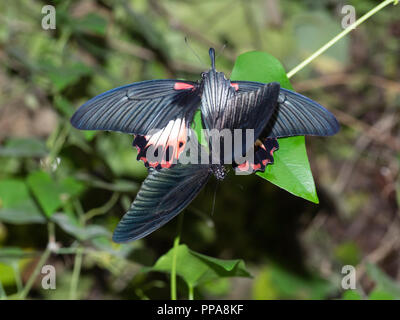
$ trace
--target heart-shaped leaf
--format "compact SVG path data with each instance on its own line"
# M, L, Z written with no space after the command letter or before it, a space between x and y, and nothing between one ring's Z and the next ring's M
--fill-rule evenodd
M177 274L182 277L189 287L194 287L200 284L225 277L251 277L248 271L247 271L243 260L224 260L210 257L193 251L183 244L177 248L177 258L176 262L177 268ZM144 271L157 271L169 273L171 271L173 256L173 248L166 253L166 254L159 258L153 267L144 269Z
M279 150L274 152L274 164L268 166L266 171L258 175L293 194L318 204L318 199L306 151L304 136L279 139ZM266 53L254 51L240 55L236 61L231 76L231 80L239 80L256 81L265 83L274 82L279 82L282 88L293 90L282 64L274 57Z

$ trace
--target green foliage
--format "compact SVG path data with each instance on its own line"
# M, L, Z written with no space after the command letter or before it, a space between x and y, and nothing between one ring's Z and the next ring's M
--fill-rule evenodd
M343 293L342 298L344 300L361 300L362 298L362 297L358 291L354 290L347 290Z
M391 278L387 275L379 268L375 265L369 262L366 267L368 276L374 281L376 286L370 296L370 299L400 299L400 285L398 284Z
M20 290L22 285L21 281L21 275L20 273L24 268L31 260L32 254L17 247L9 247L5 248L0 248L0 287L10 285L16 284ZM1 297L1 291L0 293L0 299Z
M334 286L329 282L321 278L314 276L302 276L294 274L277 265L271 265L261 270L255 279L253 287L253 298L258 300L271 299L322 299L330 293L334 292Z
M336 247L335 250L335 254L339 260L344 264L342 265L356 265L360 262L361 258L361 255L360 250L357 245L353 242L344 242Z
M375 290L373 290L369 295L369 299L372 300L393 300L395 299L394 296L389 293L385 291Z
M189 288L194 288L199 285L213 281L221 278L230 277L250 277L250 273L247 271L243 260L224 260L211 257L198 253L188 248L186 245L182 244L177 247L177 267L176 271L177 275L181 276L187 284ZM171 249L164 255L159 258L153 267L144 269L145 272L156 271L171 273L173 250L175 249Z
M51 220L57 224L61 229L75 238L81 241L89 240L94 238L101 237L110 237L110 232L102 226L92 224L85 227L81 226L75 221L66 215L64 214L57 213L52 215Z
M71 177L67 177L59 182L54 180L47 172L41 171L31 172L27 179L27 182L42 208L45 214L50 218L55 212L58 209L73 196L77 196L84 188L82 184Z
M14 179L0 180L0 221L16 224L41 223L45 223L45 218L40 212L36 205L31 198L27 187L24 181Z
M5 146L0 146L0 156L15 157L42 157L46 156L48 152L46 147L42 140L31 138L13 138L6 141Z

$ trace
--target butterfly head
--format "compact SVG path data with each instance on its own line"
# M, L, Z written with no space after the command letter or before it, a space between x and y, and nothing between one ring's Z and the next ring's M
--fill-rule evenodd
M214 48L210 48L209 50L209 54L211 62L211 69L214 70L215 70L215 52Z
M211 172L213 173L217 180L224 180L224 177L225 179L227 173L226 169L223 165L213 164L212 164L210 168Z
M209 50L209 54L211 62L211 66L210 70L206 72L202 72L201 75L202 79L204 80L210 77L210 74L216 74L218 73L215 68L215 52L214 48L210 48Z
M211 68L206 72L202 72L201 75L203 86L214 86L215 81L216 82L223 86L230 86L230 82L225 76L223 72L220 72L216 71L215 66L215 52L214 48L210 48L209 50L209 54L211 62Z

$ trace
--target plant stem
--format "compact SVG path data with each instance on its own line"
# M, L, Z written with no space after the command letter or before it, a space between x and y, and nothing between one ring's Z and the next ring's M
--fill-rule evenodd
M23 290L23 286L21 276L20 269L17 261L12 264L12 267L14 271L15 280L17 288L17 291L20 292Z
M336 36L306 59L287 73L287 77L290 78L299 71L301 70L316 58L323 53L333 45L370 17L388 5L392 3L395 5L397 4L399 0L387 0L382 2L353 23L343 31Z
M49 222L47 225L48 231L48 242L47 246L45 250L42 254L35 268L22 291L20 292L19 297L21 299L25 299L33 285L43 266L46 262L50 256L53 249L53 245L55 241L55 227L53 222Z
M188 299L190 300L194 300L194 287L190 285L188 287L189 294L188 292Z
M31 275L26 284L24 288L21 292L19 296L20 299L25 299L33 285L43 266L49 257L51 253L51 252L49 245L43 253L40 259Z
M173 253L171 271L171 300L176 300L177 298L176 285L176 273L177 259L178 249L180 238L183 221L183 213L181 213L178 218L178 230L177 235L174 240L173 249Z
M70 297L69 295L70 300L76 300L77 298L77 291L78 285L81 269L83 257L83 248L79 247L75 256L75 259L73 273L71 282L70 293Z
M115 192L116 193L113 193L111 197L103 206L89 210L83 217L85 222L86 222L96 216L105 214L106 213L113 207L118 200L119 198L119 193Z
M60 130L59 134L53 143L53 144L51 148L48 159L49 165L51 166L53 162L62 148L69 134L70 128L69 124L65 124L63 128Z

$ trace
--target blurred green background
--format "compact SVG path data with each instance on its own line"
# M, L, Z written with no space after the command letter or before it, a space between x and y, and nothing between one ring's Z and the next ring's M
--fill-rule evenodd
M342 30L342 5L354 5L358 18L380 2L371 0L345 1L209 0L43 1L16 1L0 2L0 297L46 299L169 299L169 274L147 270L170 249L177 231L176 219L144 239L123 245L111 243L111 234L122 215L128 208L146 175L145 166L137 160L131 136L117 133L77 131L70 126L69 119L76 108L93 96L120 85L148 79L167 78L198 79L200 72L209 69L208 48L213 46L218 52L217 69L229 75L237 55L250 50L266 51L279 59L288 71ZM399 172L400 156L399 108L400 104L400 7L389 6L366 22L291 79L295 90L319 102L333 112L342 124L340 134L330 138L307 138L307 148L321 204L316 205L294 196L256 176L231 176L218 185L212 180L185 212L181 241L194 251L221 259L243 259L252 277L216 277L195 287L194 298L253 299L307 299L400 298L400 220L399 214L400 192ZM57 290L42 289L40 270L36 266L42 263L54 265L57 273ZM357 290L346 291L341 288L342 267L349 264L357 269ZM41 28L42 7L48 3L56 7L56 30L45 30ZM187 287L180 277L178 284L178 297L187 298ZM200 62L185 42L185 36L192 48L200 57ZM215 189L216 193L215 212L211 214Z

